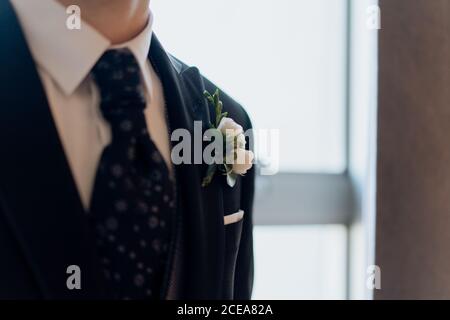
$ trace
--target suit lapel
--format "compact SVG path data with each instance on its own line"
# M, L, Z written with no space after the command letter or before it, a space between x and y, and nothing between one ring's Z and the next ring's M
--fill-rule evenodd
M224 242L223 225L222 198L218 185L213 184L206 188L201 188L201 183L206 167L202 165L183 164L176 166L176 172L180 210L177 218L178 228L176 235L176 245L174 250L173 259L169 261L169 270L174 272L167 278L167 298L181 297L190 299L203 298L220 298L224 256L223 255ZM153 36L150 52L150 61L158 74L163 85L167 109L169 124L171 131L181 128L189 130L193 138L193 122L202 120L205 128L209 120L208 106L203 96L204 87L203 80L196 68L186 68L165 52L157 38Z
M0 75L0 148L2 156L0 158L0 191L4 196L6 208L3 212L14 234L40 288L45 298L59 298L64 299L101 297L96 270L92 255L92 243L89 238L89 229L84 218L84 212L55 126L49 109L47 100L32 58L27 46L19 24L9 1L0 1L0 42L2 46L0 53L1 70ZM68 290L66 284L67 277L66 270L69 265L78 265L81 269L81 280L82 290Z

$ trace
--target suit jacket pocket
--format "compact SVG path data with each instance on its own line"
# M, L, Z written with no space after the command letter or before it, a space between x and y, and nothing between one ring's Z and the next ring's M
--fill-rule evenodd
M224 299L233 299L234 293L233 291L234 287L234 283L236 263L240 243L243 224L243 212L239 211L238 213L232 215L226 216L224 220L225 226L225 252L224 275L223 295Z

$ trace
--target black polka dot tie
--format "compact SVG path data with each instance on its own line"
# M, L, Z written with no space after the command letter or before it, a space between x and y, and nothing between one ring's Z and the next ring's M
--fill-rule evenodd
M170 176L169 171L161 155L149 136L144 114L146 103L140 69L134 56L128 49L106 51L91 72L98 86L101 97L101 110L104 117L111 125L112 141L105 149L99 163L90 209L90 218L95 231L99 258L111 297L115 299L159 299L164 274L170 240L170 226L175 208L175 196L174 183Z

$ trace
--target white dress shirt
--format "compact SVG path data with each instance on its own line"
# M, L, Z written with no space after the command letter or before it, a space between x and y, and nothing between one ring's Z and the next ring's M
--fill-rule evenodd
M149 24L137 37L123 44L112 46L109 40L83 20L80 30L70 30L65 26L68 15L65 8L55 0L11 0L19 19L47 96L50 108L82 201L86 209L89 205L98 164L103 150L110 143L111 137L110 127L101 114L98 88L89 73L106 50L116 48L128 48L135 56L140 66L147 96L147 106L145 113L149 133L171 170L170 148L163 91L161 82L147 59L151 41L153 17L150 13Z

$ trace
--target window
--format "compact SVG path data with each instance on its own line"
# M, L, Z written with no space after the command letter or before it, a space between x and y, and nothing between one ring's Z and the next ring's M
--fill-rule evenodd
M199 67L202 73L244 105L251 116L255 129L280 129L280 174L258 177L255 213L255 246L256 270L254 298L275 299L321 299L330 298L341 299L347 297L348 231L347 225L352 209L352 191L347 173L347 114L348 0L192 0L152 1L155 18L155 32L167 50L187 63Z
M260 226L255 229L255 266L255 283L253 299L345 299L345 278L341 275L345 274L346 262L345 258L346 254L346 231L344 226L338 225L327 225L323 226L313 225L303 225L299 226Z
M155 29L167 50L187 63L199 67L202 73L244 105L250 114L256 128L271 129L280 129L280 170L294 172L341 172L345 170L345 121L346 0L245 0L206 0L174 1L156 1L152 3L155 13Z

